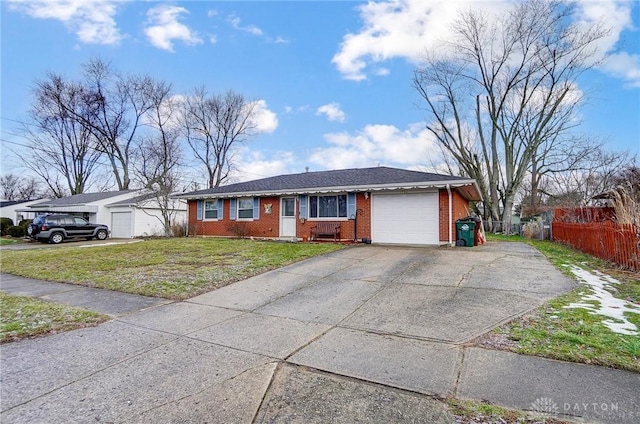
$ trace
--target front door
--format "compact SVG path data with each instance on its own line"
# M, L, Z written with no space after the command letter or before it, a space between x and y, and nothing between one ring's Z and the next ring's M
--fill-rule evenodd
M280 237L296 237L296 197L281 197L280 214Z

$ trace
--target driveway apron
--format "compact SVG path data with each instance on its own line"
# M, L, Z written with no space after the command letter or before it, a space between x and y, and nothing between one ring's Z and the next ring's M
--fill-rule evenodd
M590 392L584 383L591 371L601 379L622 382L615 393L618 409L632 414L639 385L637 374L466 347L470 340L574 287L574 283L556 270L544 257L525 243L494 243L475 248L419 248L388 246L358 246L290 265L179 303L156 306L138 313L121 316L100 326L2 346L1 422L296 422L454 422L452 416L431 397L459 396L491 401L524 410L545 395L562 405L564 392L570 392L571 399L614 401L606 391ZM558 369L564 372L563 391L543 392L544 383L557 381ZM529 379L536 379L535 390L517 392ZM578 366L579 385L572 386L571 369ZM589 413L569 412L590 419Z

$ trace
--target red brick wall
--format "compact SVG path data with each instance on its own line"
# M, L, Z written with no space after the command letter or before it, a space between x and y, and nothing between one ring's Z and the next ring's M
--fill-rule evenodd
M224 210L223 219L215 221L201 220L197 220L197 200L189 200L188 204L189 210L189 221L190 235L228 236L231 237L238 235L234 228L235 227L243 230L245 236L262 237L268 237L270 238L279 236L279 225L280 201L279 197L266 197L260 199L260 215L259 220L230 220L230 199L224 199ZM265 205L271 204L271 214L265 213Z
M239 235L233 230L233 226L242 226L246 236L274 238L279 237L280 197L265 197L260 199L260 219L252 221L230 220L230 199L224 199L224 216L222 220L216 221L196 220L197 210L197 202L193 200L188 201L189 213L190 235L226 236L231 237ZM358 211L357 220L357 240L364 238L371 238L371 197L361 193L356 194L356 207ZM439 190L439 234L441 242L448 242L448 226L449 222L448 195L447 190ZM468 215L468 203L456 190L452 188L452 207L453 211L452 226L452 235L455 242L455 221ZM341 220L341 240L354 240L354 220ZM310 230L316 221L307 219L304 223L298 218L296 226L297 238L309 237ZM266 204L271 204L271 214L264 213ZM300 210L299 200L296 209L298 215ZM336 219L327 219L328 222Z
M452 189L452 217L451 221L452 235L452 241L455 242L456 234L456 226L455 221L458 219L463 218L469 215L469 205L468 201L464 199L457 190ZM448 243L449 239L449 204L447 189L439 191L439 201L440 223L439 227L440 239L441 242Z
M326 219L326 221L339 221L341 226L340 229L340 238L343 240L353 240L355 227L357 226L357 233L356 237L359 241L363 238L371 238L371 198L363 193L356 193L356 209L359 211L357 215L357 224L353 219L346 220ZM318 220L307 220L303 223L298 220L296 232L299 238L309 237L311 229ZM299 200L297 206L297 211L299 214Z
M226 236L231 237L238 235L233 230L233 226L243 226L247 236L274 238L279 237L280 197L262 197L260 201L260 219L253 221L231 221L230 216L230 199L224 199L224 215L222 220L215 221L197 220L197 200L188 200L189 213L190 235ZM357 217L357 239L371 238L371 198L365 198L364 193L358 193L356 197L356 206L359 211ZM355 220L338 220L341 224L341 240L353 240ZM308 237L311 229L317 220L306 220L302 222L297 218L296 231L299 238ZM264 213L266 204L271 204L271 214ZM299 217L300 205L297 199L296 211ZM327 221L335 221L335 219L327 219Z

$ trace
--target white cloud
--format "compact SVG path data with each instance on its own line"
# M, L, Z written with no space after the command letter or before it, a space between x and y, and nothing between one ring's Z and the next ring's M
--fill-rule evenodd
M278 119L276 113L268 109L267 104L264 100L259 100L252 103L254 116L253 117L253 122L256 127L256 131L259 133L272 133L277 129L278 125Z
M218 15L218 14L217 10L213 9L212 9L208 11L207 14L208 17L213 17Z
M597 45L600 56L593 59L602 59L602 63L598 66L599 70L616 78L622 79L631 87L640 88L640 55L615 50L623 31L637 32L632 19L632 10L634 6L634 2L622 0L613 1L579 0L579 7L578 24L584 27L589 27L600 21L611 31L608 35L598 40Z
M322 114L326 115L328 120L331 121L344 122L346 117L345 113L340 109L339 103L334 102L332 103L326 104L319 107L316 112L316 115L320 115Z
M636 54L631 54L624 52L609 55L600 67L602 71L626 81L630 87L636 88L640 88L640 55Z
M148 25L144 31L152 45L168 51L173 52L173 40L180 40L189 45L201 44L203 40L187 26L179 22L180 15L184 14L189 12L185 8L163 4L150 9L147 11Z
M287 44L291 41L281 36L276 36L275 38L267 34L260 28L255 25L241 25L241 20L236 14L232 14L227 17L227 21L235 30L243 31L255 36L260 37L266 41L270 43L279 44Z
M459 11L474 8L488 13L497 12L515 4L507 0L485 1L415 0L386 0L377 2L370 1L356 8L363 23L359 31L346 34L337 52L331 61L346 80L366 80L369 67L392 59L399 58L417 64L425 51L434 47L441 40L450 38L452 23L458 15ZM576 21L580 26L590 26L601 20L607 28L611 29L610 34L598 41L597 45L602 58L614 50L622 32L626 30L633 30L632 13L634 2L626 0L576 0ZM600 69L620 78L625 78L633 87L638 85L637 75L640 71L636 58L624 52L609 55ZM384 67L370 72L376 75L385 75L389 72ZM623 64L632 68L627 72L622 71Z
M25 13L37 19L49 19L62 21L68 29L76 34L82 43L111 45L119 43L122 38L114 18L117 12L117 4L122 2L110 0L10 0L9 9Z
M237 156L239 160L232 175L233 182L239 182L286 174L294 172L302 172L305 170L295 169L294 168L298 162L292 152L281 151L277 152L270 158L265 156L262 152L256 151L245 146L238 150Z
M417 123L408 126L404 131L392 125L373 124L367 126L353 134L346 132L325 134L324 138L331 146L315 149L309 158L310 162L326 167L330 165L331 169L373 166L380 164L390 164L405 167L418 167L435 158L439 150L431 135L423 123ZM332 158L329 162L326 158Z
M289 40L284 38L280 36L278 36L272 41L276 44L287 44L290 42Z
M254 25L241 26L240 23L241 22L240 18L234 15L230 15L228 19L229 22L233 28L239 30L244 31L256 36L262 36L263 32L261 29Z
M365 71L368 65L396 58L402 58L413 62L417 61L426 48L433 46L438 39L446 38L451 24L460 9L467 7L471 3L446 0L391 0L378 2L369 2L357 8L364 25L359 32L345 34L339 52L334 55L332 61L347 80L362 80L367 78ZM491 7L500 2L489 2L482 5Z

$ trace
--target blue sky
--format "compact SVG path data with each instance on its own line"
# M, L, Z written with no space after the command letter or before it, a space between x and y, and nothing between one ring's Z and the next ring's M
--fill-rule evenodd
M451 21L457 10L471 6L490 10L505 7L506 1L474 2L403 0L370 2L346 1L205 1L182 2L87 0L10 0L1 2L1 123L2 173L22 173L19 160L9 152L22 142L18 123L26 119L33 81L51 70L75 79L80 74L80 65L92 57L101 57L122 72L144 72L172 83L175 94L182 94L202 84L213 92L236 91L259 103L261 132L238 155L241 172L237 181L290 172L383 165L422 170L437 162L437 150L425 129L425 113L417 107L421 100L410 82L421 52L438 38L445 38ZM611 27L611 35L601 41L601 49L609 55L599 67L582 76L579 88L591 97L582 110L581 132L606 140L610 150L626 150L640 155L640 3L628 1L586 1L577 2L584 21L603 16ZM193 179L199 178L196 166L189 168Z

